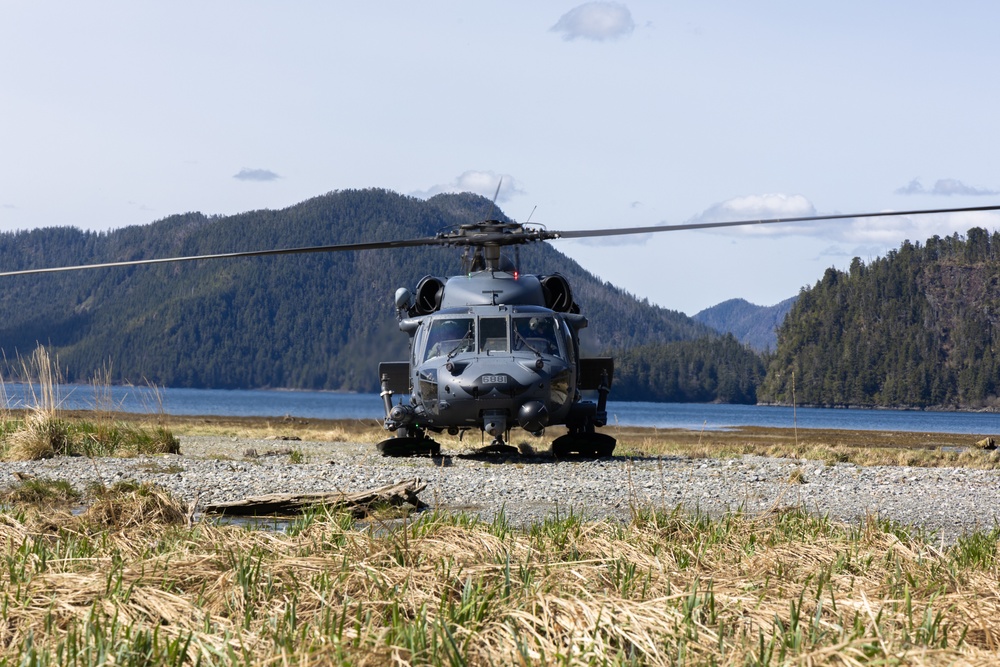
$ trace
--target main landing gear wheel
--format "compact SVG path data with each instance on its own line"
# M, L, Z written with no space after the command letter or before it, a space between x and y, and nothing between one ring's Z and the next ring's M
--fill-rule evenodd
M383 456L390 457L437 456L440 452L440 444L425 436L400 436L386 439L378 443L376 447Z
M592 433L566 434L553 441L552 446L552 454L558 458L595 458L610 457L616 445L616 439L606 434L593 432Z

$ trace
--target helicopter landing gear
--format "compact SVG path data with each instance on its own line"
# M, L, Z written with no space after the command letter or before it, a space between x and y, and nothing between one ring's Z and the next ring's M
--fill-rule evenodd
M483 447L476 451L477 454L487 454L508 456L515 455L519 453L516 447L506 444L504 440L505 436L509 435L507 425L507 411L497 410L484 411L483 416L484 420L483 431L493 436L493 440L490 445Z
M596 387L599 397L596 405L590 401L582 401L574 406L575 411L566 422L571 431L552 442L552 454L559 459L572 457L589 458L611 457L616 445L616 439L609 435L596 432L595 428L607 424L606 404L610 386L610 366L597 367L600 372Z
M568 458L572 457L587 458L596 458L611 457L616 445L616 439L609 435L595 432L587 433L568 433L554 440L552 444L552 454L558 458Z
M440 455L440 444L428 437L424 431L417 429L401 429L396 433L402 433L393 437L380 441L376 446L378 450L384 457L434 456Z
M506 456L515 456L520 454L519 450L513 446L505 443L502 438L496 438L491 444L475 450L475 454L480 454Z

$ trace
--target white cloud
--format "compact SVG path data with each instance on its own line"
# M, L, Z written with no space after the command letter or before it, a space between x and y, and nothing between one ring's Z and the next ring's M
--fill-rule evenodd
M461 174L449 183L433 185L426 190L411 192L412 196L425 199L438 194L448 193L471 192L484 196L492 200L496 194L498 203L506 202L513 197L524 193L515 179L508 174L500 174L490 171L482 171L470 170ZM498 196L497 191L498 184L500 187Z
M775 219L817 215L815 209L809 200L801 195L769 194L761 194L736 197L714 205L688 221L688 223ZM736 231L744 233L780 235L801 234L803 225L799 223L782 224L726 228L727 231Z
M695 218L690 222L727 221L809 216L815 215L815 209L809 200L801 195L769 194L761 194L736 197L714 205Z
M856 218L837 221L813 223L812 230L814 234L858 246L851 252L852 256L874 256L896 247L905 240L922 243L935 235L943 237L957 233L963 235L972 227L980 227L990 230L1000 227L1000 214L993 212L959 212L910 216L904 215L873 218Z
M935 235L942 236L950 235L954 233L965 234L971 227L980 227L991 230L1000 227L1000 215L996 212L961 212L908 217L904 216L890 219L899 221L897 239L907 238L913 241L923 241ZM902 232L906 231L905 238Z
M1000 194L1000 190L970 186L957 179L947 178L937 180L932 188L926 188L919 179L913 179L907 185L896 189L894 193L904 195L927 194L945 196L963 195L970 196L991 196Z
M245 181L258 181L263 182L276 180L282 178L276 173L266 169L259 169L243 168L236 174L232 178Z
M849 218L825 221L767 224L717 230L722 233L762 236L807 236L828 239L833 245L826 251L834 254L836 243L862 248L870 252L880 246L883 251L898 246L903 240L922 241L935 235L944 236L955 233L964 234L972 227L983 227L989 229L1000 227L1000 212L960 212L923 215L892 215L870 218ZM766 194L739 197L716 204L688 222L705 222L774 219L836 214L836 212L817 212L808 199L800 195Z
M816 214L814 207L806 198L800 195L764 194L737 197L714 205L699 215L687 220L685 224L691 223L754 220L809 216ZM574 242L586 245L643 245L652 238L664 235L660 233L643 233L636 234L578 239ZM754 234L789 235L803 232L796 231L800 225L790 223L786 224L724 228L704 231L734 234ZM632 207L641 206L641 202L633 202ZM781 227L781 230L768 229L772 227ZM675 223L663 222L667 225Z
M906 195L921 194L925 194L927 191L919 179L912 179L907 185L899 187L895 191L896 194Z
M619 38L631 34L635 26L629 10L625 5L615 2L598 1L585 3L574 8L562 16L550 30L562 34L564 40L572 40L578 38L600 41Z

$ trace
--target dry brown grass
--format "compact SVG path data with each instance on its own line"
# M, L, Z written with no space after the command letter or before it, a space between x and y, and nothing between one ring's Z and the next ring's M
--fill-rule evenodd
M169 430L161 425L152 426L141 421L133 422L113 422L102 420L95 422L65 419L58 411L51 414L36 410L27 410L12 415L10 420L0 425L0 460L9 461L39 460L56 456L121 456L125 457L179 452L179 442Z
M97 410L76 413L70 417L60 409L58 391L62 376L57 359L51 358L45 346L38 346L29 358L22 360L21 376L30 393L29 407L16 410L9 409L2 377L0 386L0 460L11 461L35 460L64 455L105 456L133 456L145 454L177 453L179 443L162 422L162 409L154 415L132 415L127 422L117 419L110 398L110 368L93 382Z
M866 465L892 465L934 467L965 467L985 469L1000 469L1000 450L985 451L974 445L983 436L956 434L831 430L827 429L798 429L797 433L792 429L756 427L740 427L729 430L702 432L677 429L612 428L607 430L620 441L616 453L620 455L678 455L696 458L724 458L748 455L795 458Z
M38 460L52 457L66 450L67 435L65 428L54 416L40 411L28 411L17 429L13 430L0 440L0 458L7 461L19 461Z
M297 437L303 440L323 442L367 442L374 443L386 437L380 423L374 420L331 420L296 418L188 416L165 415L163 419L170 430L178 435L221 436L260 439L290 437ZM69 413L75 417L81 417L86 413ZM125 420L130 415L118 415Z
M978 534L947 548L872 519L858 526L839 525L789 509L754 518L737 514L715 519L638 511L629 525L567 517L520 529L503 522L479 523L460 516L426 515L415 521L376 523L357 528L347 515L309 515L286 535L199 523L188 529L173 521L140 519L108 529L86 518L64 516L62 525L29 513L0 514L0 548L8 560L0 572L4 601L0 626L0 657L15 661L103 653L117 664L361 664L594 664L805 664L991 664L1000 659L998 533Z
M129 482L120 482L108 488L99 488L92 490L93 500L81 517L82 523L115 530L121 530L152 525L176 525L186 523L188 516L187 507L163 489L147 484L137 484Z

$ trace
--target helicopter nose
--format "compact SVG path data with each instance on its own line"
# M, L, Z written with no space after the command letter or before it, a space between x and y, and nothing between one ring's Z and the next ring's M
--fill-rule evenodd
M540 401L532 400L524 403L520 408L518 412L518 422L522 429L532 433L540 431L548 424L549 418L549 413L545 404Z

